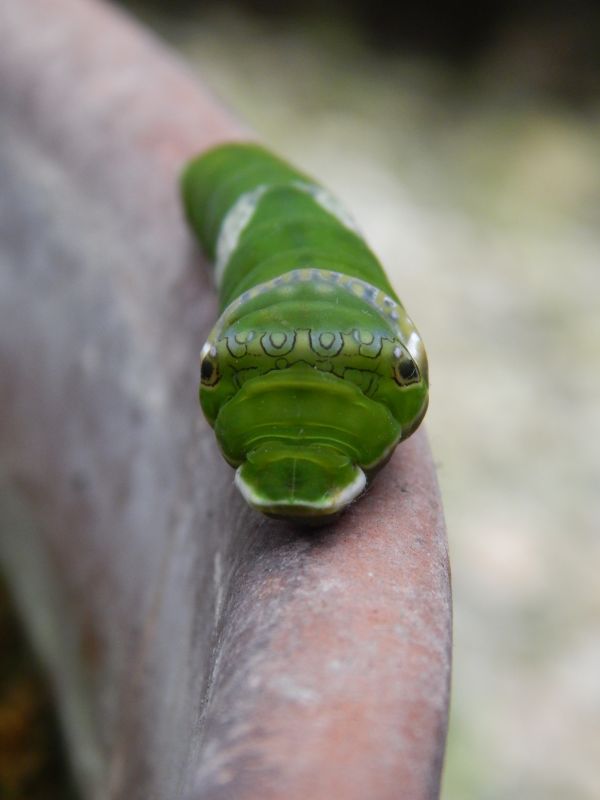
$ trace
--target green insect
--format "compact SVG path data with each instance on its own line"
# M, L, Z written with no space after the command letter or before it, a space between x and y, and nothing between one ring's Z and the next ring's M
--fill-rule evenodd
M428 375L426 354L418 332L397 297L379 263L341 205L323 187L257 145L242 143L222 145L190 161L182 177L182 191L187 217L208 256L214 261L222 312L201 352L200 404L217 437L225 459L236 469L235 482L248 504L268 515L306 520L328 518L344 509L363 492L369 478L388 460L397 444L419 427L428 403Z

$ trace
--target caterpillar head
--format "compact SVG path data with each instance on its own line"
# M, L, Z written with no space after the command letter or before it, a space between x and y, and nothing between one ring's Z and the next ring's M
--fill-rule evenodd
M202 350L200 401L227 460L237 468L236 483L249 503L265 513L288 517L326 517L339 512L364 490L367 476L385 462L398 442L417 428L427 406L427 362L417 333L400 306L377 289L356 279L320 270L296 270L245 293L226 309Z

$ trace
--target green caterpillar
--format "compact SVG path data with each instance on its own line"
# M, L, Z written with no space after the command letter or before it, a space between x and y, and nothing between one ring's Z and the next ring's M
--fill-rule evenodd
M236 469L235 483L248 503L265 514L288 518L327 518L343 509L364 491L368 479L387 461L397 444L419 427L428 403L428 374L426 354L418 332L399 301L384 272L346 212L323 187L257 145L242 143L222 145L190 161L182 177L182 194L187 217L209 258L214 261L222 312L201 352L200 404L217 437L225 459Z

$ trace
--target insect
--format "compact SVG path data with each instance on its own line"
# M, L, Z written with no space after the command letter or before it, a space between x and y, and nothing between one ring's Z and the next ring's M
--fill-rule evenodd
M256 144L236 143L217 147L189 162L182 176L182 195L187 217L208 257L214 261L221 313L201 352L200 404L227 461L236 469L235 482L248 504L268 515L307 521L325 521L348 506L363 492L368 480L388 460L397 444L419 427L428 403L428 366L422 340L352 218L325 188Z

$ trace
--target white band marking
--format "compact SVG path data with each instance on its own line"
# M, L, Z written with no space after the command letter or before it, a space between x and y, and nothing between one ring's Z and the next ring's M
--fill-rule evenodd
M295 181L291 184L296 188L310 195L320 207L336 218L343 226L351 230L363 238L361 233L353 218L338 199L322 186L301 181Z
M244 230L250 222L265 192L270 189L281 188L278 184L269 185L262 184L257 187L241 195L227 213L224 218L217 238L215 268L215 281L218 289L221 285L226 268ZM311 196L319 206L334 217L345 227L360 236L360 231L352 217L338 200L323 187L297 180L292 182L288 185Z
M263 184L248 192L241 195L227 213L222 222L217 241L215 268L215 280L217 287L221 285L224 273L231 256L236 248L242 233L251 220L262 197L269 187Z

